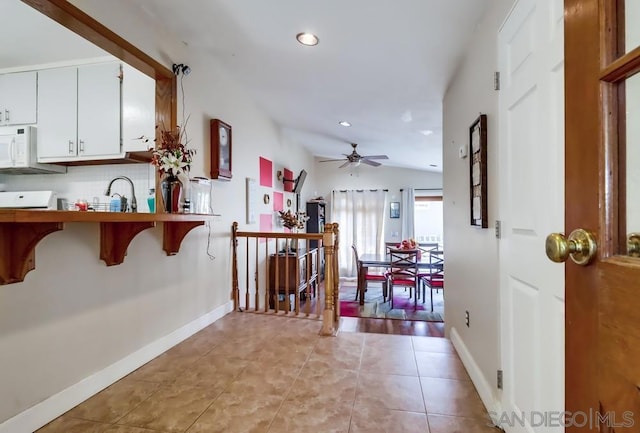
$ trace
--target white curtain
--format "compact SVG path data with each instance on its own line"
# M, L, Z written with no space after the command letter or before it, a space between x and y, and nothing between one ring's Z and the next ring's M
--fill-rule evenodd
M356 277L357 271L351 246L356 245L359 254L370 253L382 253L384 248L384 231L386 191L380 190L357 190L337 191L333 190L332 194L331 213L332 220L338 223L340 232L339 273L341 277Z
M413 238L415 237L414 207L415 199L415 192L413 188L404 188L402 191L402 207L400 215L401 217L401 239L403 240Z

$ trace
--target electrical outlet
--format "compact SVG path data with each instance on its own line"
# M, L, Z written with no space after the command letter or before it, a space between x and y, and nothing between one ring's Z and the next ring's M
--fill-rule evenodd
M470 315L468 310L466 310L465 313L465 323L467 327L470 327Z

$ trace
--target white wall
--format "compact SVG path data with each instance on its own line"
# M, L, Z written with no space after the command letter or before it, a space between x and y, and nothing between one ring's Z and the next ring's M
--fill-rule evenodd
M340 163L335 162L319 163L316 158L314 173L320 184L310 192L314 195L322 195L327 201L328 220L331 221L330 211L332 190L358 189L388 189L388 201L401 201L402 196L400 190L404 188L418 188L431 189L442 188L442 173L416 170L386 166L373 167L360 165L357 169L339 168ZM400 225L401 219L390 219L388 212L385 223L385 241L400 241ZM395 237L393 233L399 233Z
M482 381L490 386L496 400L496 370L500 367L498 243L494 231L498 205L497 199L498 189L497 180L498 95L493 86L493 75L497 68L497 32L514 0L494 0L477 29L465 57L444 98L443 152L444 168L443 190L444 198L444 242L446 246L446 282L445 301L446 331L449 336L453 329L459 334L479 371ZM458 150L461 145L468 145L469 127L477 118L480 112L488 115L488 229L479 229L469 225L469 159L459 159ZM465 326L465 310L470 312L470 327Z
M64 230L48 236L36 246L36 269L28 274L24 282L0 287L0 389L0 431L21 431L9 426L15 419L2 423L184 326L228 303L231 290L230 231L232 222L239 221L242 229L258 230L258 225L245 226L245 177L257 177L259 156L264 156L297 172L305 167L313 177L313 160L309 154L294 144L280 139L280 132L273 123L253 102L240 85L205 55L196 52L163 34L143 16L124 1L82 0L79 4L84 10L168 67L174 62L188 64L193 70L185 79L186 111L191 115L188 130L192 145L197 151L191 175L208 177L209 139L209 118L220 118L233 126L233 181L214 183L214 211L222 215L211 224L210 236L207 226L196 228L186 236L178 256L167 257L162 250L162 224L138 234L130 245L124 264L107 268L99 258L99 224L67 223ZM72 194L83 194L85 187L89 198L94 194L93 189L115 174L125 173L145 178L147 166L132 167L85 167L72 170ZM38 183L42 176L29 180L21 176L8 180L5 176L0 182L10 182L13 190ZM57 403L60 411L76 397L65 394L67 399ZM143 203L146 193L143 179L138 198ZM211 252L215 259L208 258L207 237L211 237ZM262 205L258 212L270 212L270 206Z

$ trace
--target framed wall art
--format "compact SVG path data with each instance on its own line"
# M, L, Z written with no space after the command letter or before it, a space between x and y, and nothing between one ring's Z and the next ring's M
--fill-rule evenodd
M213 119L210 121L211 161L211 179L230 180L232 177L231 156L232 158L232 129L230 125L218 119Z
M481 228L488 228L487 191L487 115L481 114L471 125L469 131L469 137L470 141L469 148L470 192L470 221L471 225Z
M390 218L395 219L400 218L400 202L391 202L390 205Z

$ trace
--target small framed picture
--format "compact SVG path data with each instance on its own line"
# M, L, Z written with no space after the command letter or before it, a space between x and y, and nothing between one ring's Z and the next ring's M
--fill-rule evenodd
M400 218L400 203L398 202L391 202L390 205L390 218L395 219Z
M487 115L481 114L473 123L469 129L470 150L471 152L469 159L470 185L470 225L481 228L488 228L487 183L488 183L487 174Z

